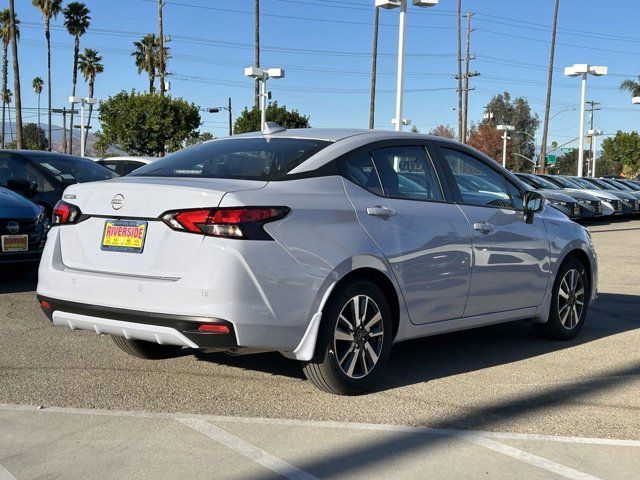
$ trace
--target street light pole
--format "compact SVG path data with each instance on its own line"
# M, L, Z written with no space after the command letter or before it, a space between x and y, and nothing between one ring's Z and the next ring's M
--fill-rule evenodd
M606 75L608 70L606 66L591 66L587 64L574 64L573 66L565 68L565 76L582 76L581 83L582 85L581 96L579 137L578 168L577 175L582 178L584 171L584 121L586 106L586 87L587 75L599 76Z
M515 130L515 127L511 125L499 125L496 127L498 131L503 131L502 139L503 139L502 163L502 167L506 168L507 151L507 140L509 139L508 132Z
M398 62L396 94L396 100L395 117L392 121L395 125L395 130L399 132L402 131L402 126L410 122L404 122L402 117L403 111L404 75L404 62L405 44L406 22L407 0L375 0L375 6L387 9L400 8L399 25L398 58ZM439 0L413 0L413 5L421 7L429 7L437 5Z
M583 176L584 162L584 122L586 103L586 89L587 73L583 73L581 82L582 86L581 97L580 118L579 135L578 167L577 176L582 177Z
M260 131L264 131L266 120L266 103L268 95L266 81L270 78L284 78L285 74L284 70L280 68L271 68L265 69L254 67L245 67L244 76L261 80L261 97L260 106L261 114Z
M399 34L397 78L396 97L395 130L399 132L402 131L403 117L403 106L404 72L405 35L406 29L406 16L407 4L406 0L401 0L400 14L399 19Z

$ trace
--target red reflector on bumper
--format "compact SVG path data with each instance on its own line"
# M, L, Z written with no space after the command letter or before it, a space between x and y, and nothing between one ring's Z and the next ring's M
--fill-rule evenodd
M41 308L45 310L49 310L51 309L51 305L46 301L40 301Z
M198 332L209 333L222 334L226 334L230 333L229 329L226 325L214 324L203 324L198 327Z

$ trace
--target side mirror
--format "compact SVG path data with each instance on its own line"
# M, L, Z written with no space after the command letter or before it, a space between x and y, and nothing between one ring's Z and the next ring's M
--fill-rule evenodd
M534 191L525 191L523 201L523 206L525 222L531 224L533 221L534 214L538 213L543 210L544 206L544 196L538 192Z
M6 184L7 188L28 198L32 198L37 192L37 188L26 179L19 178L17 179L9 179Z

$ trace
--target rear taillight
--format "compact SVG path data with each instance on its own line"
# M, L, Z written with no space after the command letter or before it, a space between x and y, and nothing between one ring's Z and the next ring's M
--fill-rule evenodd
M76 206L60 200L56 204L53 210L52 221L52 225L61 225L78 223L82 216L80 209Z
M264 229L263 224L284 218L291 210L287 207L240 207L238 208L197 209L166 212L161 218L168 226L175 230L226 238L257 240L274 240Z

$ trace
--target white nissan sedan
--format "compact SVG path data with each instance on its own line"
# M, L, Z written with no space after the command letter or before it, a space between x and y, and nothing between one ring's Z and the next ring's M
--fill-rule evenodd
M380 377L394 342L527 318L544 338L571 340L581 328L597 289L597 258L587 230L554 209L493 160L464 145L438 137L367 130L288 130L270 123L265 132L220 139L182 150L136 170L125 178L69 186L54 211L53 223L41 261L37 291L41 306L54 324L111 335L123 351L142 358L167 358L183 348L244 353L275 351L303 362L306 375L317 387L336 394L356 394L371 388Z

